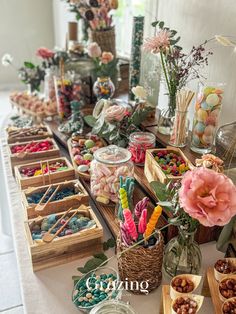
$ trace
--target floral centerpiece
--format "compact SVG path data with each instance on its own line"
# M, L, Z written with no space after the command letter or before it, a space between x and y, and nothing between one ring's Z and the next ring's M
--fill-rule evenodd
M222 173L218 173L210 169L200 167L188 172L183 176L182 181L174 184L171 182L165 186L159 182L152 182L151 184L159 200L159 204L172 213L173 217L169 221L178 227L179 233L178 237L171 240L165 248L164 265L165 270L170 276L174 276L179 273L189 273L198 274L201 266L201 253L198 245L194 240L194 235L199 224L208 227L219 226L223 226L229 223L232 217L236 216L236 187L230 179Z
M87 116L84 118L86 123L93 128L91 133L98 135L106 140L111 143L122 147L126 147L128 143L130 134L137 131L140 131L139 127L143 121L147 118L148 114L152 111L152 107L146 106L146 104L138 101L141 100L141 96L146 94L142 87L137 90L139 95L139 99L136 95L136 103L133 105L116 100L107 100L103 99L98 102L94 109L93 116ZM133 92L136 92L135 88Z

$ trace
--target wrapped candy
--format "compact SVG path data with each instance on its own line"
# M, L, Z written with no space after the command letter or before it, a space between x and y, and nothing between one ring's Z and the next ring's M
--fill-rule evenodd
M162 211L162 207L158 205L158 206L155 207L153 212L151 216L147 225L147 227L145 231L144 236L146 238L150 237L153 231L154 230L158 220L161 215Z
M124 209L123 213L125 221L125 226L130 235L133 240L137 240L138 236L138 234L137 232L135 223L133 219L131 211L128 209Z
M138 232L142 234L145 232L147 224L147 210L146 208L142 210L141 216L139 220L138 228Z
M144 197L142 200L137 203L134 210L135 214L136 217L139 218L140 218L141 215L143 210L146 208L149 201L149 198L148 197Z

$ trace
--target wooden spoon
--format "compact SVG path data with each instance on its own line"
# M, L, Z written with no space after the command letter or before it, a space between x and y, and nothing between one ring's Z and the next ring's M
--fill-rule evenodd
M62 185L58 185L57 187L51 195L45 204L42 205L40 200L40 204L37 204L36 208L35 206L35 211L43 211L48 204L56 193L61 186ZM47 192L49 189L48 187L48 189Z
M41 205L45 198L52 186L53 185L49 185L48 189L47 189L40 200L40 202L36 205L35 210L37 211L38 210L42 210L37 208L41 208Z
M16 156L19 158L21 158L26 157L24 156L28 153L24 151L27 149L32 143L33 145L33 142L31 142L27 144L21 151L16 154Z
M52 241L66 226L69 222L77 213L79 209L76 210L71 217L67 220L65 224L60 227L58 231L54 234L51 234L51 232L60 222L72 209L72 208L73 207L69 208L57 222L50 228L48 232L43 235L42 239L43 241L48 243L52 242Z

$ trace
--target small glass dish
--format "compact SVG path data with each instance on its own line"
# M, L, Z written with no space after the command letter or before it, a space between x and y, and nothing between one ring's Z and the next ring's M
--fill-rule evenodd
M94 307L90 313L91 314L134 314L136 313L132 307L128 304L121 301L114 300L111 300L107 301L100 303Z
M78 310L79 310L84 313L90 313L90 312L94 307L102 302L112 299L119 299L121 296L121 291L117 290L118 286L119 278L118 272L113 268L109 267L100 267L85 274L75 285L72 292L72 301ZM94 294L92 293L96 290L100 290L95 287L93 287L91 291L86 291L86 290L79 295L78 296L79 292L78 289L81 285L90 284L90 280L89 282L88 279L94 277L102 275L111 275L111 274L116 278L113 282L117 283L116 284L111 286L113 287L112 288L106 298L105 298L99 302L90 306L83 306L79 305L79 298L81 297L85 297L87 293ZM105 282L102 282L102 286L103 286Z

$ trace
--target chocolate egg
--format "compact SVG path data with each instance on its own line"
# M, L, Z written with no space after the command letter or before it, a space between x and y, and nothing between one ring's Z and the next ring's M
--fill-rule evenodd
M211 107L212 107L216 106L219 102L219 96L218 98L217 94L211 94L209 95L208 95L206 99L206 103Z
M205 122L208 116L208 113L204 110L202 108L198 110L197 115L198 121L203 122Z
M213 141L213 136L207 136L204 134L203 133L202 139L202 143L205 145L211 144Z

